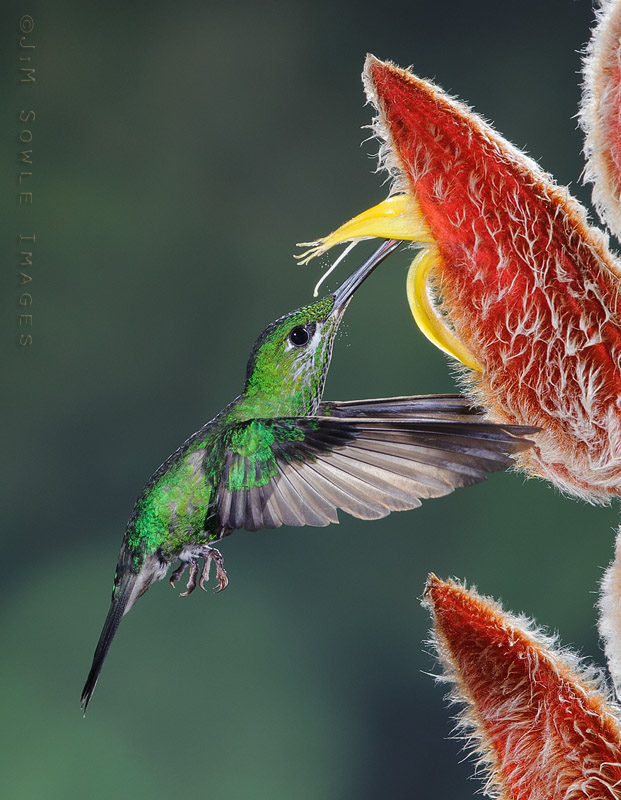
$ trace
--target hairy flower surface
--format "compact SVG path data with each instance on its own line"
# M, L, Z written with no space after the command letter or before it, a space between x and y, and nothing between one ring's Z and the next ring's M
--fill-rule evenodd
M393 65L368 56L363 76L367 95L378 111L374 129L382 142L379 158L392 177L394 194L384 203L358 216L353 232L349 223L315 244L307 259L339 242L370 236L408 239L421 245L408 277L408 294L415 319L429 338L468 367L461 376L474 401L488 410L492 420L542 427L534 448L519 458L526 472L546 478L562 490L593 502L606 502L621 492L621 266L608 248L606 235L588 223L584 208L533 161L503 138L477 115L435 85ZM619 58L617 53L615 87L619 88ZM382 208L391 222L382 230ZM599 84L593 81L589 97L596 96ZM618 193L618 186L611 184L610 193Z
M584 82L582 103L580 111L580 122L585 132L585 143L584 150L587 161L585 178L593 183L593 201L601 218L617 237L621 236L621 13L621 3L617 0L603 0L597 15L597 24L593 32L584 66Z
M621 729L616 708L609 699L606 687L594 671L584 667L575 655L557 648L553 639L544 635L527 619L508 614L494 601L451 581L445 582L430 575L423 600L433 616L433 642L446 679L452 686L451 699L464 705L459 724L486 780L484 792L489 796L509 800L609 800L621 798Z
M602 577L598 604L599 612L598 628L604 647L612 680L618 697L621 698L621 527L617 533L614 558Z

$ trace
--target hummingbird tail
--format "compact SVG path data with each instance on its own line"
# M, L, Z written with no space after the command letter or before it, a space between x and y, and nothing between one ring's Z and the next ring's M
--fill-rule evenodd
M130 572L124 574L115 590L111 603L94 655L92 665L81 695L81 705L84 715L94 691L106 657L123 615L132 605L135 598L134 591L138 575Z

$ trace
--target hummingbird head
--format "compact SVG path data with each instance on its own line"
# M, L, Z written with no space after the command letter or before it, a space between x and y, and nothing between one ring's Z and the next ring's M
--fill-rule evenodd
M249 399L260 400L260 407L254 414L293 416L314 414L322 396L335 336L344 313L355 291L371 273L401 242L388 239L333 293L315 303L287 314L269 325L259 337L254 346L248 363L244 396Z

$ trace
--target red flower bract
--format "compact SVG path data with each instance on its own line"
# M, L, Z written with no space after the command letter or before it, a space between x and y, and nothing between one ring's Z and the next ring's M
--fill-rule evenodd
M621 267L602 232L588 224L585 210L532 161L461 103L407 71L369 56L363 76L368 97L378 110L374 131L382 142L379 159L393 178L393 194L385 201L355 217L328 236L314 242L300 258L307 261L338 243L373 236L410 240L422 245L408 275L408 297L416 322L428 338L467 367L462 374L464 386L496 422L540 426L535 447L518 460L528 473L544 477L562 490L593 502L606 502L621 492ZM595 100L603 82L595 58L602 50L594 46L582 121L585 128L591 106L598 105L587 143L590 175L599 176L610 197L616 186L610 158L596 161L594 141L608 143L612 110ZM617 45L613 54L621 64L621 46ZM621 17L620 2L610 8Z
M453 684L452 698L466 706L461 723L469 732L470 744L487 776L486 794L506 800L600 800L621 798L621 726L601 684L593 673L589 673L572 654L556 649L554 641L535 629L527 620L509 615L497 604L454 582L444 582L432 575L426 584L425 601L433 614L435 646L447 680Z
M421 246L408 274L408 298L416 322L429 339L468 368L462 371L462 384L496 422L540 426L535 447L518 459L527 473L544 477L563 491L593 502L608 502L621 491L621 264L609 249L606 235L588 223L585 209L535 163L468 108L431 83L393 65L368 56L363 75L367 96L379 112L373 124L380 143L380 165L387 168L393 181L391 196L316 242L300 258L307 261L338 243L376 236L413 241ZM621 236L621 1L604 0L585 64L585 90L580 119L586 133L587 177L593 181L595 205L616 233Z
M457 334L483 367L470 384L477 398L498 421L542 426L544 430L537 440L538 447L525 456L530 471L548 478L561 488L597 501L621 492L621 347L619 282L621 273L600 232L590 227L580 206L532 162L466 108L430 84L401 69L369 57L365 72L367 91L379 111L377 130L386 140L386 162L400 184L415 196L442 255L438 273L444 308Z

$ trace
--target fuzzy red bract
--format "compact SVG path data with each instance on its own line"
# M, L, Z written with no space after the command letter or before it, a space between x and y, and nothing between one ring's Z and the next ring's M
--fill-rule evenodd
M457 334L482 365L482 372L470 376L467 386L498 421L540 426L544 429L532 451L524 457L529 472L545 476L562 489L597 502L621 493L621 300L619 293L621 271L600 232L588 225L583 209L529 158L517 150L468 109L430 83L394 66L369 57L365 71L367 93L379 112L375 130L387 142L383 149L384 160L400 189L415 194L443 258L439 278L443 306Z
M618 800L621 796L621 727L604 691L592 674L585 671L576 657L554 648L554 643L525 621L505 613L499 605L454 582L444 582L431 575L427 585L425 601L433 613L434 642L447 679L453 684L452 698L466 705L462 723L470 735L470 746L477 754L487 776L486 793L507 800Z
M583 95L580 113L580 122L585 132L586 180L593 182L593 201L602 219L619 238L621 234L621 90L621 4L616 0L601 0L601 6L597 13L597 23L589 44L584 66L584 78Z

